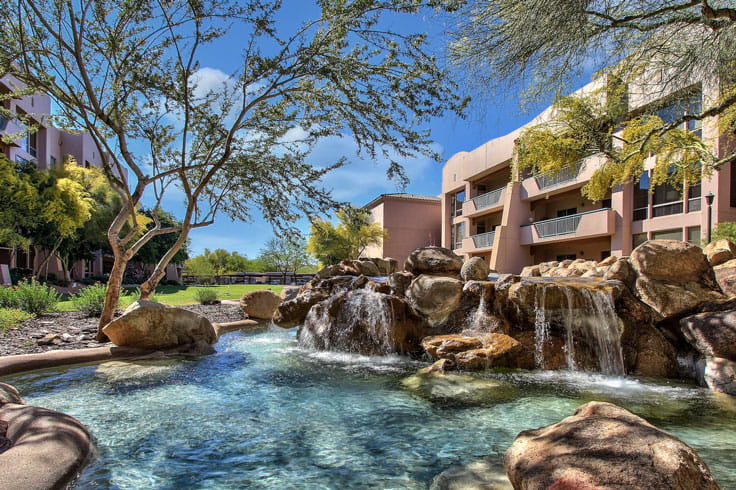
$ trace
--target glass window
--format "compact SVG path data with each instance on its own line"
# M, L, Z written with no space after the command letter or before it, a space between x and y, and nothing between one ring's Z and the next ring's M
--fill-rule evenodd
M57 162L55 157L54 156L50 156L49 159L49 168L55 168Z
M638 233L632 235L632 246L635 248L643 243L647 241L647 233Z
M462 241L464 237L464 223L459 223L454 225L451 229L451 240L453 249L458 249L462 248Z
M451 214L453 217L462 216L462 206L465 199L465 192L463 191L452 194L451 203Z
M691 243L695 244L699 246L701 245L701 229L699 225L695 227L691 227L687 229L687 241Z
M672 230L667 230L652 232L652 239L661 239L678 240L682 241L683 236L682 229L670 229Z
M577 209L578 208L575 207L566 209L558 210L557 213L557 217L563 217L573 215L577 213Z

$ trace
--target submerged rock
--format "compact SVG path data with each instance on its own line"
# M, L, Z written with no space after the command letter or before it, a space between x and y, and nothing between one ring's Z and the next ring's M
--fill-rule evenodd
M430 488L430 490L512 490L513 488L508 478L505 473L502 463L490 457L469 462L466 464L454 466L449 468L433 478Z
M99 364L95 370L96 374L104 377L107 382L121 382L145 379L168 375L170 373L181 367L181 363L178 359L166 358L161 359L119 360L110 361Z
M515 488L533 489L564 488L644 488L650 489L709 490L719 489L706 464L693 449L672 435L658 429L643 419L624 409L610 403L590 402L578 408L573 415L556 424L521 432L505 454L504 463L507 474Z
M204 317L183 309L167 306L157 303L136 301L128 307L122 315L104 327L103 331L114 345L153 350L176 348L186 346L190 346L205 352L211 352L209 345L215 343L217 339L216 332L209 320Z
M281 297L270 290L265 289L263 290L257 290L246 293L240 298L239 304L243 311L248 317L261 319L270 320L279 305L282 301Z
M500 403L510 401L519 397L521 393L513 384L498 380L484 379L469 375L455 374L444 374L421 369L417 374L406 378L401 382L403 386L421 397L438 401L452 401L463 404L472 405L479 405Z

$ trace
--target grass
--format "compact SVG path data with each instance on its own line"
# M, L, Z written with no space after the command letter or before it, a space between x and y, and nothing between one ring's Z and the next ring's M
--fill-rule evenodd
M156 300L164 304L171 305L180 305L197 304L196 291L203 286L159 286L156 290ZM253 290L270 289L276 294L280 294L283 288L281 285L261 285L257 284L249 285L238 284L236 285L228 285L208 286L205 288L215 290L220 300L229 299L238 299L244 294ZM65 295L57 305L57 311L76 311L76 310L70 299L69 295ZM133 293L134 290L129 290L130 294L126 296L121 296L120 307L125 308L138 298Z

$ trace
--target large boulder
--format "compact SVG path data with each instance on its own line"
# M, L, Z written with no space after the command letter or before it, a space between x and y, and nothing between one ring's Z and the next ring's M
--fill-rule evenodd
M480 257L472 257L463 263L460 273L463 281L468 281L472 280L481 281L486 281L490 270L486 261Z
M634 270L638 276L635 283L635 291L638 298L653 309L661 319L668 319L691 311L704 302L715 301L723 297L715 281L713 272L703 251L695 244L673 240L650 240L635 248L629 259Z
M703 251L706 256L708 261L711 266L716 266L733 259L736 258L736 244L726 239L720 239L707 244Z
M240 298L239 304L243 311L248 317L261 319L270 320L279 305L282 301L281 297L270 290L265 289L263 290L257 290L246 293Z
M397 260L393 258L368 258L362 260L369 260L376 265L381 276L388 276L398 271L399 269Z
M425 337L421 344L427 354L434 359L449 359L458 370L479 370L494 367L504 367L509 365L511 355L521 350L521 344L516 340L508 335L496 333L470 335L456 334Z
M414 278L413 274L409 272L396 272L391 274L388 278L388 285L389 285L391 294L398 296L404 296L407 290L411 284Z
M301 346L321 350L350 352L368 355L384 355L394 353L409 353L418 351L422 332L423 321L413 314L407 301L397 297L367 290L355 290L337 294L327 300L312 307L296 335Z
M643 419L624 409L610 403L590 402L578 408L573 415L556 424L521 432L507 451L504 459L505 469L514 488L533 489L632 488L698 490L714 490L719 489L706 464L693 449L672 435L658 429Z
M650 279L657 280L670 280L682 283L700 280L710 267L706 257L700 247L691 243L675 240L650 240L640 245L633 250L629 259L635 271L640 275L644 275Z
M180 308L168 307L159 303L136 301L127 308L123 314L103 328L103 332L114 344L121 346L155 350L176 348L186 346L207 350L205 346L215 343L217 336L214 328L208 319L195 313Z
M407 259L405 265L405 270L416 275L425 274L445 274L458 275L463 265L463 259L448 249L440 247L427 247L414 250Z
M736 362L726 359L715 357L705 358L704 376L704 380L706 384L712 391L732 395L736 395Z
M731 361L736 361L736 310L729 311L711 312L702 313L686 317L680 320L681 330L685 337L692 346L702 354L707 357L725 358Z
M657 280L639 276L634 284L637 297L651 308L663 319L672 318L691 311L703 302L716 301L723 298L722 294L709 286L697 281L681 282L670 280Z
M733 259L713 267L716 280L720 288L728 297L736 297L736 259Z
M329 295L323 291L319 290L306 290L298 295L297 297L291 300L281 302L274 313L272 319L273 323L282 328L292 328L302 324L311 308L316 304L327 299Z
M630 288L633 289L636 281L636 273L627 258L618 258L612 263L603 276L603 280L617 280L622 282Z
M57 489L68 488L92 454L92 443L90 434L80 422L68 415L38 407L8 403L0 407L0 425L6 425L8 429L0 431L12 444L8 449L0 454L0 486L4 489Z
M442 324L460 305L463 288L463 284L460 280L448 277L422 274L414 279L406 292L407 298L414 309L426 316L431 326Z

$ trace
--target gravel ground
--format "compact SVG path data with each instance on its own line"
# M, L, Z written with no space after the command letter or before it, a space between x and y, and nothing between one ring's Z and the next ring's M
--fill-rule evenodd
M87 317L78 312L65 312L40 315L22 323L19 327L10 330L4 334L0 333L0 356L45 352L50 350L73 349L111 345L98 343L95 339L97 328L97 318ZM204 316L214 323L222 323L240 320L246 317L239 306L231 304L219 304L215 305L186 305L180 307Z

